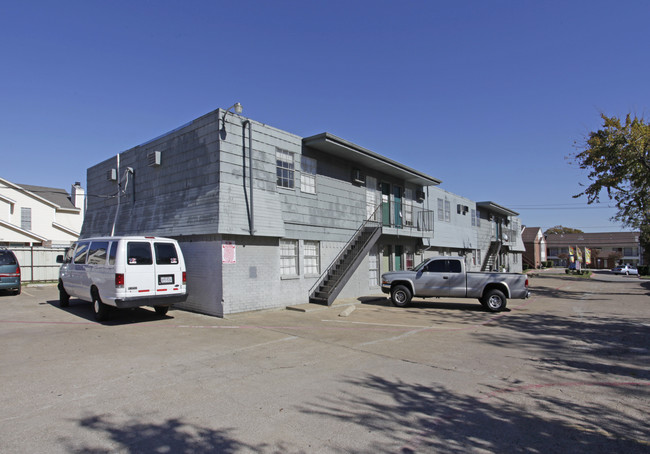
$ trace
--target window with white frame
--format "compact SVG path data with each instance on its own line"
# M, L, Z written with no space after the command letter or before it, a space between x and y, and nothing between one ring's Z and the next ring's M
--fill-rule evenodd
M304 241L304 269L305 275L320 275L320 266L319 268L320 261L319 246L320 246L318 241Z
M301 156L301 179L300 186L301 192L316 194L316 179L317 163L316 159L304 156Z
M32 227L32 211L31 207L21 207L21 229L31 231Z
M481 215L479 210L476 210L475 213L475 224L477 227L481 227L480 226Z
M451 210L451 206L450 201L439 198L437 200L437 205L438 219L439 221L450 222Z
M298 276L298 240L288 240L282 239L280 242L281 276Z
M472 209L471 212L471 224L472 226L476 226L476 210Z
M415 257L413 251L407 250L405 256L405 269L408 270L412 269L414 266Z
M369 287L371 288L375 287L379 285L379 258L377 248L375 245L371 250L368 257L369 269Z
M294 160L293 153L278 148L276 151L276 162L277 184L278 187L293 189L294 187Z

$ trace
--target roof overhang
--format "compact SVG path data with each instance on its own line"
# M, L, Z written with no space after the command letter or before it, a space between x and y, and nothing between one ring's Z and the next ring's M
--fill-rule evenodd
M17 203L14 200L4 196L1 193L0 196L0 200L5 202L12 206L13 206Z
M80 236L80 232L78 232L72 229L57 223L53 222L52 225L53 227L58 229L77 238Z
M27 230L21 228L13 224L0 220L0 227L4 227L8 229L12 230L24 236L32 241L35 240L42 242L47 241L47 238L41 236Z
M363 167L375 170L379 172L394 176L409 183L425 186L439 185L442 181L411 168L371 151L333 135L329 133L323 133L309 137L303 139L303 145L329 154L358 164Z
M520 214L490 201L485 201L483 202L477 202L476 204L477 208L489 210L489 211L505 216L517 216Z

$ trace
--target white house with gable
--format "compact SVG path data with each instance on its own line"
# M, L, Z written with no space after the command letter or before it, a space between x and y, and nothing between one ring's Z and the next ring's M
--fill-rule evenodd
M70 194L63 189L13 183L0 177L0 246L20 247L25 246L45 246L50 247L67 246L79 237L83 221L85 201L85 192L79 183L73 184Z

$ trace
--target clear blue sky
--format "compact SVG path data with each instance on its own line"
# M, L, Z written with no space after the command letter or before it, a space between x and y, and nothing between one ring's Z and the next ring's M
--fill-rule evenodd
M479 201L490 200L518 211L524 224L546 228L560 224L589 231L617 231L620 227L608 221L615 210L571 198L587 177L566 159L601 122L600 114L623 116L630 112L647 118L650 99L650 1L461 1L244 1L61 1L4 2L0 8L0 34L2 65L0 72L0 176L13 182L69 189L74 180L86 185L86 168L216 109L242 102L245 116L305 137L326 131L443 180L443 189Z

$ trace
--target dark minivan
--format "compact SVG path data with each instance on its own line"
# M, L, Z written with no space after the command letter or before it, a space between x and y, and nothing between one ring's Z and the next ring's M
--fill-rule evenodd
M16 295L21 294L21 275L19 263L16 257L12 251L4 248L0 248L0 290L13 290Z

